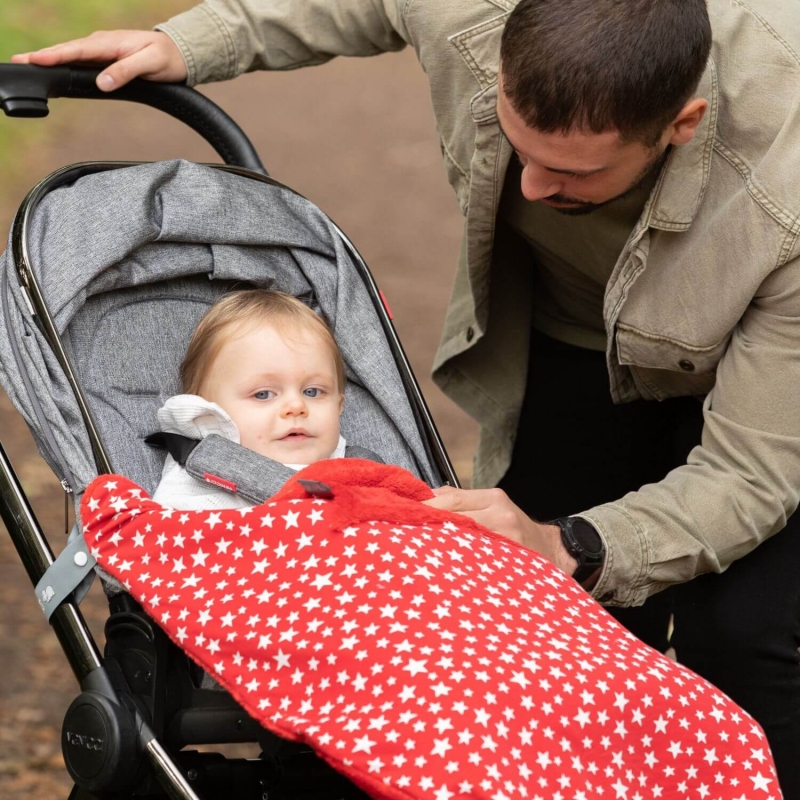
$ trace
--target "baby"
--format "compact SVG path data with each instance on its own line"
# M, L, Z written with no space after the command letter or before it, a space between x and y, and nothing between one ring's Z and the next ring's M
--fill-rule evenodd
M162 431L199 439L215 433L295 470L324 459L344 457L346 444L338 429L346 380L343 360L332 333L323 319L296 298L279 292L248 288L225 295L203 316L192 337L180 371L183 394L171 397L157 413ZM153 500L176 509L237 508L252 505L245 499L190 475L169 455Z

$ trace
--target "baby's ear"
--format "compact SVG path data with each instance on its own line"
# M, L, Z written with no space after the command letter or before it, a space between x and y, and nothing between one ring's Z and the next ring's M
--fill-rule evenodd
M340 416L343 412L344 402L344 393L341 393L340 396L339 408L339 412Z

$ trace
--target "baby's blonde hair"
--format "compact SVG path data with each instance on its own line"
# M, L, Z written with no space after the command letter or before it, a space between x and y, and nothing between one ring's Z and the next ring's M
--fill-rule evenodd
M325 320L297 298L281 292L255 288L234 291L225 295L212 306L201 319L193 334L180 369L182 392L189 394L199 394L204 381L210 368L232 328L241 329L256 323L270 323L282 330L289 326L316 334L330 350L335 364L339 392L344 393L346 378L343 358L330 328Z

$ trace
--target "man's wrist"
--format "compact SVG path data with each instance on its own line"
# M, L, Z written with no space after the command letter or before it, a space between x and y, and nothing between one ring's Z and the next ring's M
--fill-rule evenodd
M538 527L545 538L552 543L551 550L552 555L551 560L553 564L571 577L577 568L578 564L577 560L571 556L565 547L561 538L561 532L559 526L549 523L533 523Z
M585 589L590 590L597 582L605 562L606 554L605 545L601 536L594 526L586 520L580 517L564 517L553 520L551 524L559 529L560 539L564 549L575 563L575 567L571 573L573 578Z

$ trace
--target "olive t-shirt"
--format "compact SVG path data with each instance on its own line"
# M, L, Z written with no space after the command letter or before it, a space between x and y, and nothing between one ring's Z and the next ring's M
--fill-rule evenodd
M508 168L498 215L529 243L532 251L532 265L535 270L532 323L535 329L553 338L581 347L605 351L606 335L603 316L603 303L605 288L618 259L645 205L658 177L657 168L630 193L585 215L566 215L540 202L525 200L520 187L521 165L514 159Z

